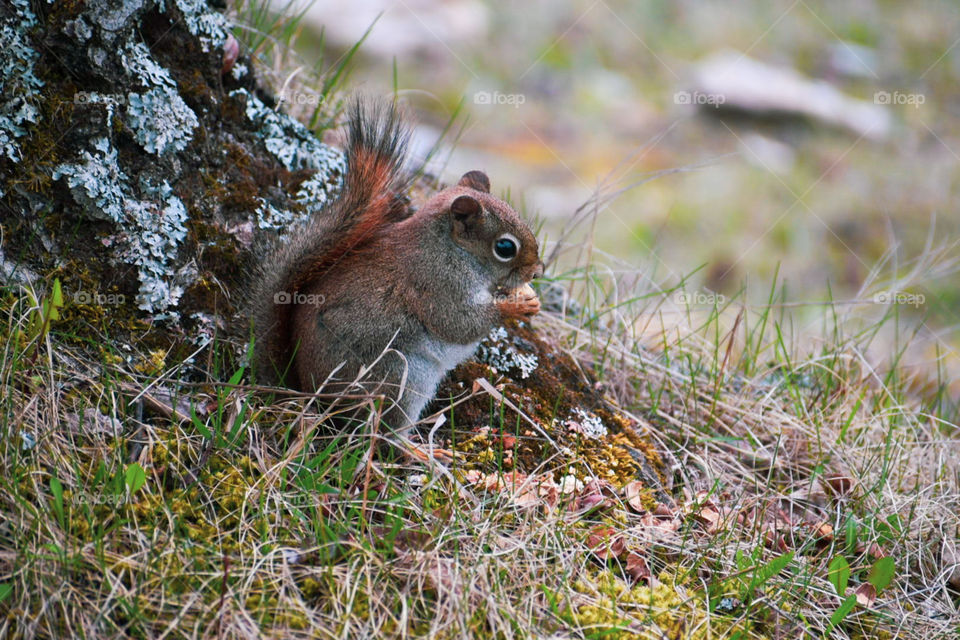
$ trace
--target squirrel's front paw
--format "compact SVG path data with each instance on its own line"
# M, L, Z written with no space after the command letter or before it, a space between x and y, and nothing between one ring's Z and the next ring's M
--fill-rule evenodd
M528 283L512 291L503 293L498 293L496 299L496 304L502 315L506 318L511 318L526 319L539 313L541 307L540 302L533 288Z

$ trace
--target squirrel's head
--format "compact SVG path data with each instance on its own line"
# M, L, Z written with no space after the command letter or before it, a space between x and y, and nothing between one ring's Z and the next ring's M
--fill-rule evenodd
M455 243L473 255L491 271L498 288L513 289L543 275L543 265L540 260L538 243L530 228L507 203L491 195L489 179L482 171L470 171L463 176L457 185L438 194L443 200L449 215L451 236Z

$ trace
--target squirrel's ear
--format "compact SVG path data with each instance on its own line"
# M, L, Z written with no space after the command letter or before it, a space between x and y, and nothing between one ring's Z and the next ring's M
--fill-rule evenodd
M466 186L481 192L490 193L490 182L488 176L482 171L473 170L464 174L458 183L459 186Z
M464 231L469 230L479 223L482 215L482 208L479 202L471 196L463 195L456 198L453 202L450 207L455 226Z

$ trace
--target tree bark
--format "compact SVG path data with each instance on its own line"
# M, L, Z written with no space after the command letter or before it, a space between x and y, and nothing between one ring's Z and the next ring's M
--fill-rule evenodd
M150 325L151 332L197 332L223 325L236 310L251 243L260 230L280 229L319 209L337 189L344 168L341 152L321 143L308 129L282 111L256 79L250 58L242 55L223 15L202 0L90 0L86 2L13 0L0 5L0 33L5 59L0 76L0 187L2 218L0 274L7 284L28 283L40 288L56 276L76 312Z

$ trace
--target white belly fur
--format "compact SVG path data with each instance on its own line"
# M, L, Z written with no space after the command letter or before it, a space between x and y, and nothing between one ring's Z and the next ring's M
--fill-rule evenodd
M446 373L474 354L480 341L464 345L443 342L429 336L404 354L407 359L408 370L407 385L404 395L404 404L407 408L406 412L410 421L416 421L425 406L433 397L440 382Z

